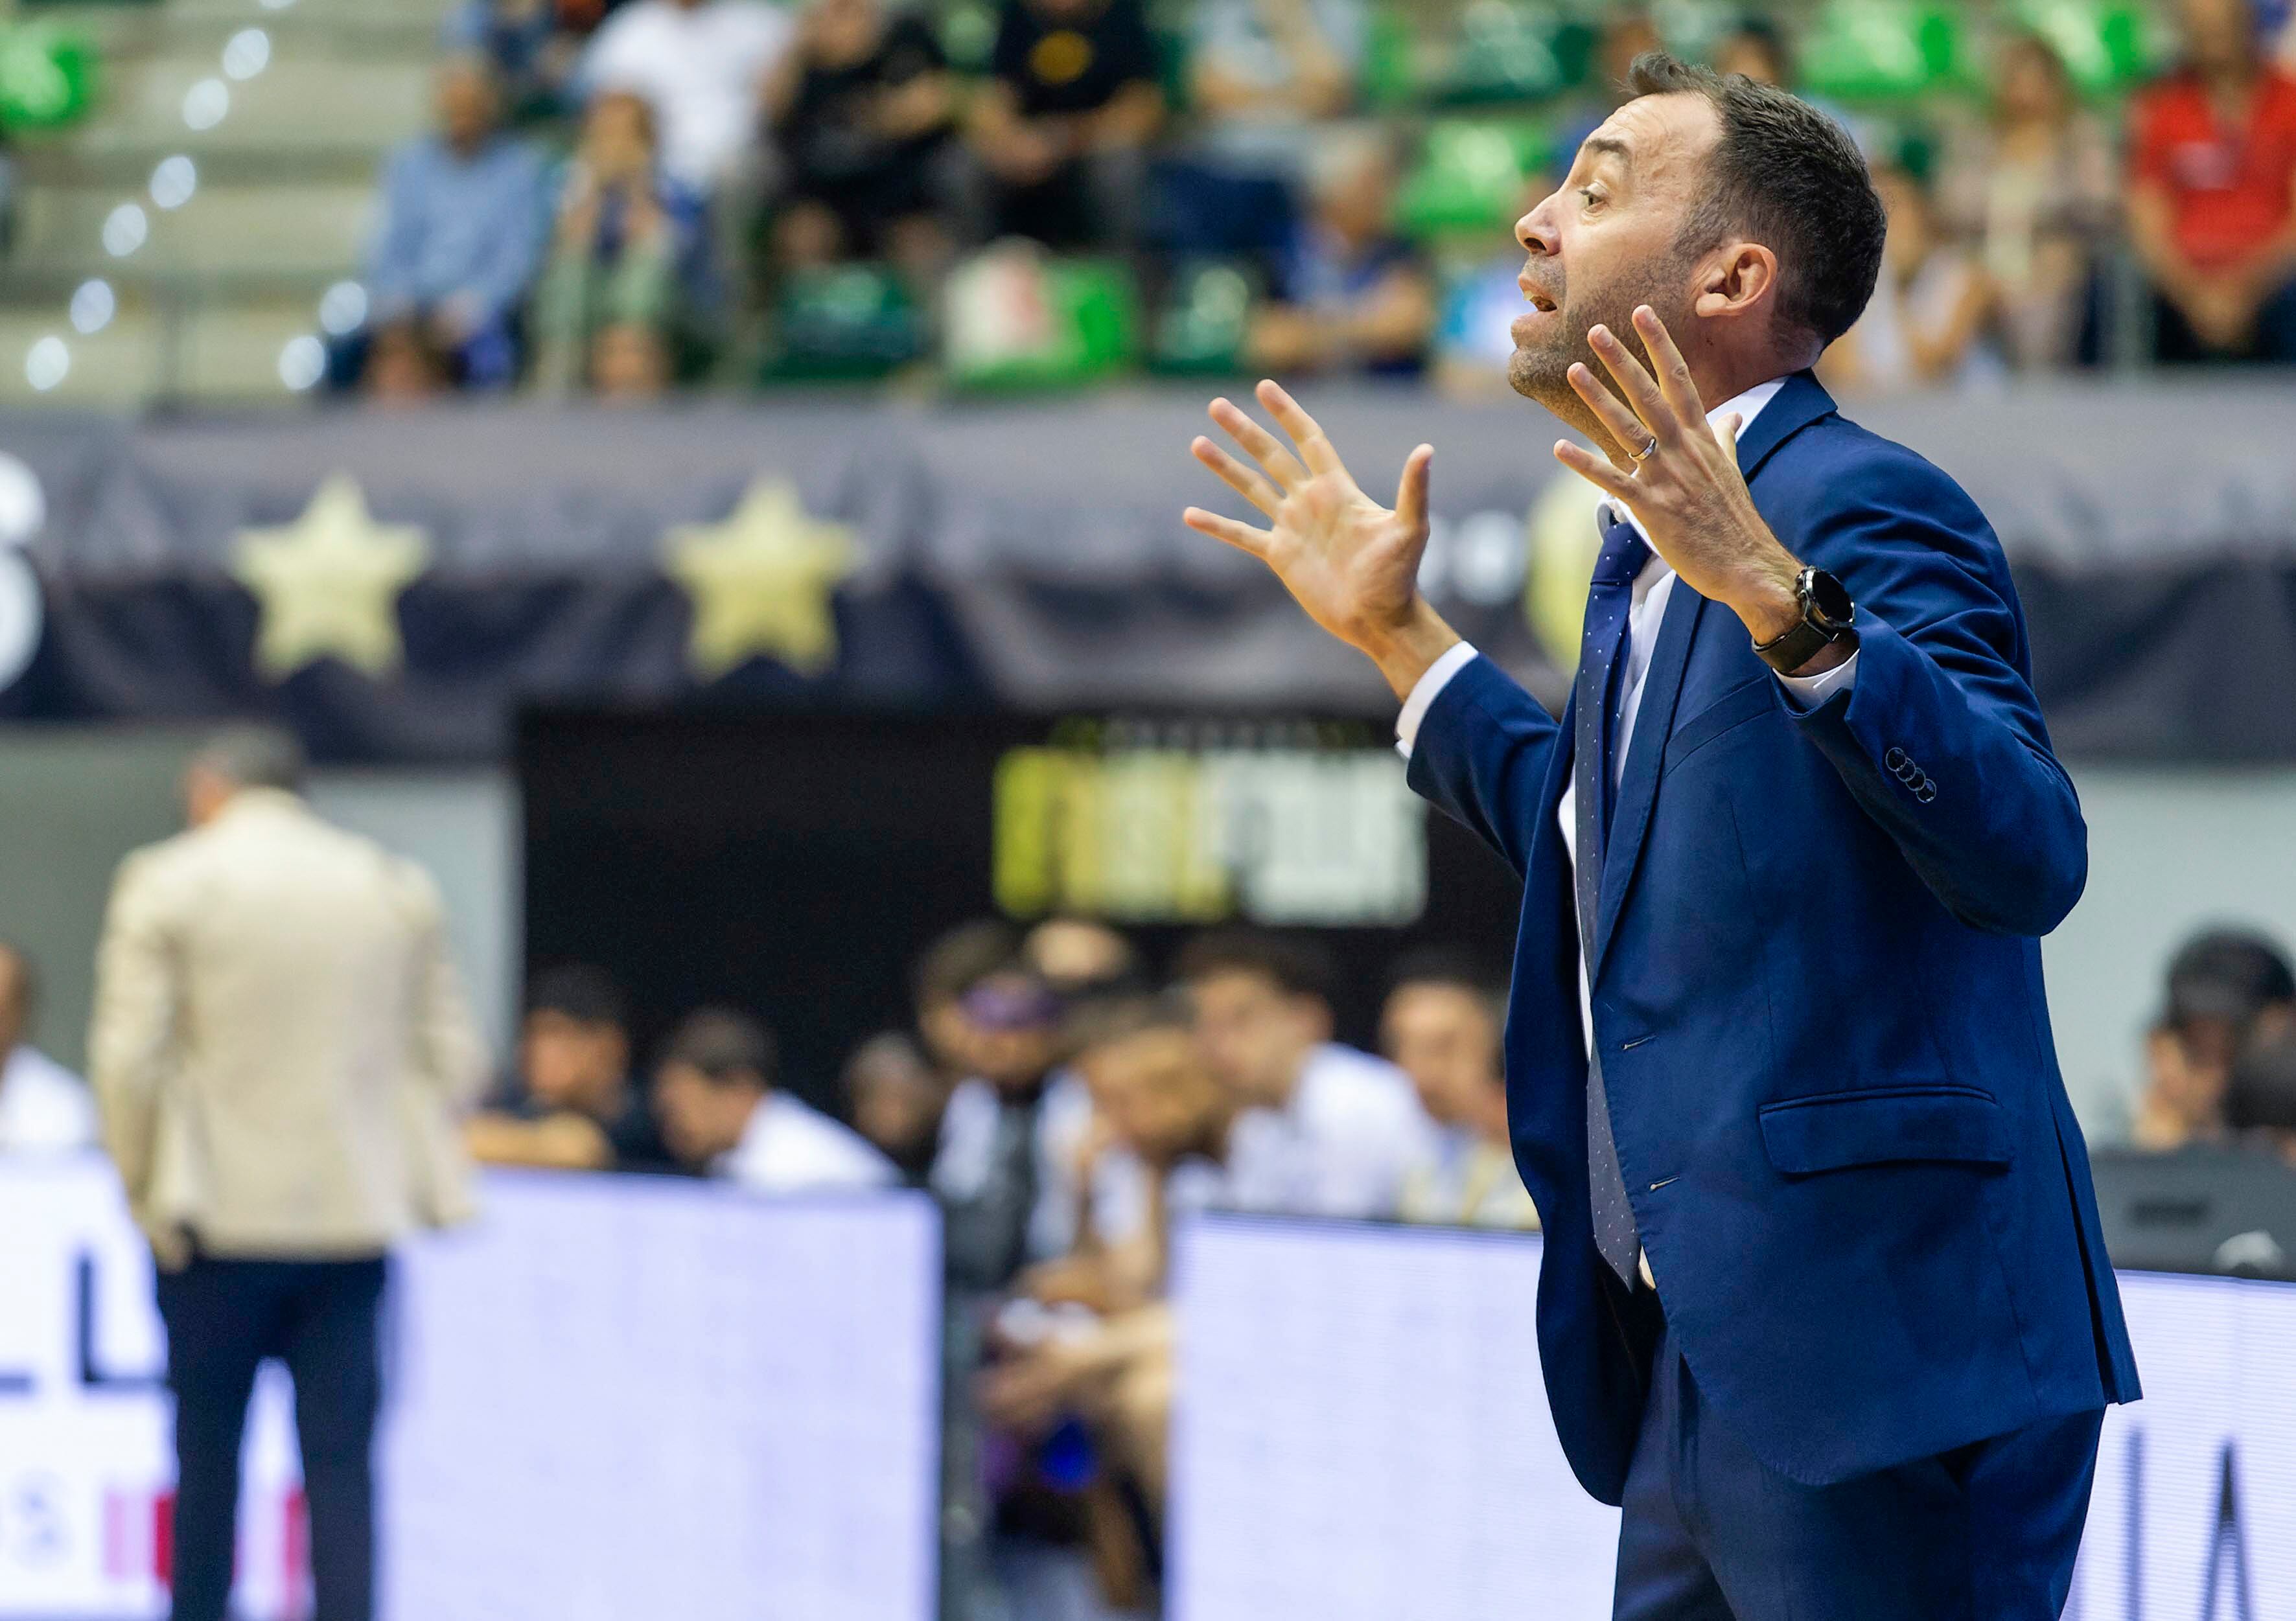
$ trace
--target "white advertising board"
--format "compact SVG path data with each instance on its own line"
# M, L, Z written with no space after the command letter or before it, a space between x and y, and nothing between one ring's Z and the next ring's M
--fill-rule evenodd
M1609 1614L1619 1515L1585 1497L1561 1453L1546 1406L1532 1321L1541 1246L1537 1239L1432 1230L1206 1216L1184 1228L1176 1254L1181 1354L1168 1519L1168 1611L1174 1621L1259 1621L1280 1614L1350 1621L1410 1616L1594 1621ZM2085 1621L2130 1621L2169 1616L2207 1621L2296 1621L2296 1285L2127 1273L2120 1281L2147 1399L2107 1415L2087 1531L2067 1616Z
M382 1614L398 1621L619 1621L658 1615L693 1621L927 1621L935 1599L939 1240L935 1211L922 1196L766 1203L701 1184L638 1179L502 1175L487 1180L484 1218L468 1230L410 1244L395 1263L381 1447ZM102 1161L0 1165L0 1619L129 1621L164 1614L168 1451L162 1337L152 1306L150 1262ZM284 1378L270 1376L258 1396L246 1454L236 1603L250 1621L299 1617L308 1609L305 1543Z

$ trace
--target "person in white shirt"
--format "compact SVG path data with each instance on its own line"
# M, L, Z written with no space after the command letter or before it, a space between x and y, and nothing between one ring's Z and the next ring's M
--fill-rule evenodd
M92 1096L80 1078L27 1041L37 1000L37 976L29 957L15 946L0 944L0 1154L67 1152L92 1148L97 1141L96 1112Z
M1382 1060L1334 1043L1328 990L1332 974L1323 952L1305 939L1236 929L1200 937L1181 954L1176 971L1194 1011L1197 1038L1209 1067L1245 1107L1230 1131L1226 1203L1237 1209L1332 1217L1389 1217L1398 1213L1407 1168L1428 1153L1431 1127L1403 1073Z
M683 1163L757 1192L773 1195L888 1188L899 1183L898 1170L889 1158L851 1129L776 1087L777 1046L766 1027L741 1013L707 1009L689 1017L673 1036L656 1071L655 1102L668 1145Z
M754 0L635 0L614 12L600 28L585 53L578 78L586 95L612 90L633 92L652 104L659 125L663 168L676 180L706 194L727 179L758 135L767 77L792 43L797 26L790 12Z
M1409 1077L1436 1127L1427 1156L1407 1169L1401 1214L1411 1222L1536 1231L1540 1218L1513 1160L1507 1122L1503 1049L1506 987L1461 955L1432 951L1408 957L1395 969L1382 1019L1382 1050Z

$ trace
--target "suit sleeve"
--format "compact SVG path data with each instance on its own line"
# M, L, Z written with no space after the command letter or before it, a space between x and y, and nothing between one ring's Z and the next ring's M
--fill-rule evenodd
M1853 797L1891 838L1929 888L1964 923L1997 933L2038 937L2056 927L2081 896L2087 868L2087 829L2070 779L2054 755L2031 685L2021 614L1998 544L1973 503L1943 472L1909 457L1834 484L1854 491L1848 503L1819 513L1790 543L1804 559L1841 577L1857 603L1860 647L1856 683L1808 711L1784 706L1803 735L1827 757Z
M1521 876L1526 872L1541 792L1560 728L1538 700L1488 659L1479 656L1458 671L1430 706L1414 741L1406 778L1411 787L1473 831Z
M88 1053L90 1083L96 1100L103 1146L114 1159L131 1201L140 1201L151 1181L157 1120L181 995L179 961L161 892L161 874L140 854L124 861L116 877L98 948Z

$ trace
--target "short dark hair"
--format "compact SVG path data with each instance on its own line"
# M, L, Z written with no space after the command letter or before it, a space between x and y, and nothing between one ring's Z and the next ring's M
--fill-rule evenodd
M1284 995L1313 997L1330 1004L1338 978L1336 964L1327 946L1308 936L1241 927L1218 930L1197 937L1183 948L1175 963L1174 977L1185 984L1230 972L1255 973L1270 979Z
M1073 1010L1062 1030L1064 1047L1071 1056L1152 1031L1190 1032L1193 1026L1193 1011L1176 993L1158 994L1120 994L1093 998Z
M2162 1022L2172 1028L2183 1028L2198 1019L2219 1018L2244 1028L2264 1007L2273 1003L2296 1002L2296 975L2286 954L2270 939L2249 930L2219 928L2207 929L2187 940L2172 957L2167 974L2167 1004Z
M627 1030L628 1020L627 998L619 984L603 969L589 964L569 964L543 970L533 977L528 987L527 1012L554 1012L584 1024L608 1025Z
M914 972L914 993L918 1006L926 1007L959 998L983 979L1015 963L1021 956L1021 941L1014 929L996 919L980 919L956 926L937 937L920 956Z
M281 727L247 724L225 729L209 738L193 757L193 765L242 789L274 789L292 792L300 790L307 766L306 756L297 738Z
M660 1054L660 1066L680 1065L696 1069L715 1083L727 1083L753 1077L758 1084L770 1089L778 1077L778 1046L771 1031L759 1020L727 1009L705 1009L688 1016L676 1028Z
M1880 274L1886 228L1884 209L1855 140L1834 119L1785 90L1738 75L1726 76L1653 51L1635 59L1628 84L1635 96L1686 93L1702 96L1717 111L1722 132L1710 162L1710 177L1684 228L1683 246L1699 254L1741 233L1772 248L1779 260L1777 306L1780 319L1829 344L1855 324L1872 296Z
M2226 1122L2234 1131L2245 1132L2260 1128L2296 1133L2296 1035L2255 1045L2236 1061L2230 1074L2226 1098Z

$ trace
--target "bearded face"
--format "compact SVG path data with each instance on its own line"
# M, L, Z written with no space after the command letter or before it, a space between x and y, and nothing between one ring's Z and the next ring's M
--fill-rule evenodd
M1610 438L1570 386L1567 376L1572 363L1585 364L1606 388L1612 381L1587 342L1591 329L1603 324L1648 366L1651 360L1631 320L1634 309L1647 303L1672 332L1689 331L1693 257L1676 247L1656 259L1635 260L1611 274L1584 270L1574 278L1556 258L1533 258L1521 275L1532 309L1512 325L1515 348L1509 364L1509 382L1516 392L1537 402L1608 450Z

